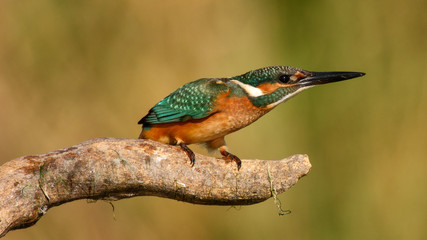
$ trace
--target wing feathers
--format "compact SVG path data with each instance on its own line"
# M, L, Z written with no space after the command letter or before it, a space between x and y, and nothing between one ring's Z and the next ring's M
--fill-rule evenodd
M188 83L175 91L158 103L150 110L148 114L139 121L138 124L150 125L163 123L182 122L191 119L198 119L206 117L212 114L216 98L221 94L226 92L230 89L226 84L218 79L201 79L196 81Z

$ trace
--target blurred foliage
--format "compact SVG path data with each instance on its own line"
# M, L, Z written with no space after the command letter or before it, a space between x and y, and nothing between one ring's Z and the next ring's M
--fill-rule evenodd
M32 228L10 232L4 239L272 239L426 239L427 160L427 45L426 16L427 2L422 0L394 1L341 1L335 0L273 1L190 1L105 1L3 0L0 4L0 134L1 163L19 156L41 153L68 146L96 137L137 137L141 127L135 124L155 103L186 82L204 77L224 77L271 65L289 65L316 71L362 71L368 73L365 77L308 90L270 113L251 126L231 135L227 139L232 152L243 158L277 159L296 153L309 153L313 166L312 172L288 192L279 196L286 209L291 209L293 213L279 218L272 200L252 206L232 208L209 206L198 206L152 197L137 198L115 202L116 222L109 204L98 202L94 204L79 201L53 209Z

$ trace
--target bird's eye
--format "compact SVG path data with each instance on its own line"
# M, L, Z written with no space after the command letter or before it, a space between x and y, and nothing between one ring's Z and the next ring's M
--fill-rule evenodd
M290 80L290 75L280 75L279 77L279 81L283 83L288 83Z

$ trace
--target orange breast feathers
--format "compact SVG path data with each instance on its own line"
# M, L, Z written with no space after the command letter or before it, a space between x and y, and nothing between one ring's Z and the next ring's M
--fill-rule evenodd
M268 109L255 107L247 97L229 97L229 92L223 94L217 99L215 107L212 114L207 117L200 119L192 119L184 122L166 123L152 125L149 130L143 130L139 138L149 139L168 144L177 144L177 142L184 142L185 144L202 143L216 139L238 130L252 123L270 110Z

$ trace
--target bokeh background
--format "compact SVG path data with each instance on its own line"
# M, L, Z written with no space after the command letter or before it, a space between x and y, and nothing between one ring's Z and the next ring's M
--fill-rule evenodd
M141 197L114 202L115 213L107 202L92 203L82 200L51 209L36 225L30 228L10 232L4 239L262 239L427 239L427 43L427 1L353 0L349 1L329 0L256 1L174 0L152 1L120 0L116 1L86 0L61 1L53 0L21 1L1 0L0 8L0 164L19 156L43 153L98 137L137 138L140 128L136 122L157 102L184 83L204 77L223 77L237 75L256 68L273 65L289 65L315 71L362 71L368 73L365 77L311 89L282 105L251 126L229 136L227 140L232 152L243 158L278 159L297 153L309 154L313 166L312 171L289 191L279 196L284 208L292 210L292 214L280 217L272 200L252 206L238 207L199 206L155 197Z

